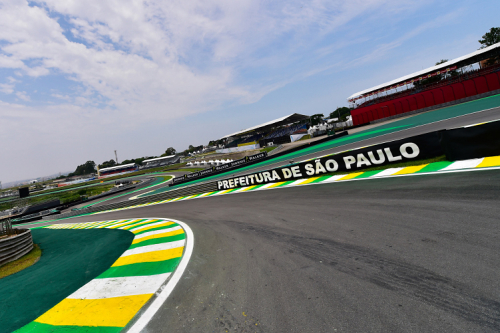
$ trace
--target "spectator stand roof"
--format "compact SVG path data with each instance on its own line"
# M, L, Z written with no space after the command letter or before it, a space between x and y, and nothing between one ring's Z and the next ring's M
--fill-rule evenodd
M105 168L103 168L99 170L101 173L103 172L122 169L133 167L135 166L135 163L131 163L129 164L121 165Z
M399 78L356 93L349 96L348 101L353 102L359 99L397 88L406 85L411 84L416 81L422 80L437 75L466 66L470 65L500 54L500 43L498 43L476 51L458 58L446 62Z
M245 129L238 132L227 135L220 139L225 139L227 138L241 135L255 131L270 129L280 125L284 125L288 124L307 119L310 117L305 115L294 113L262 124Z
M176 156L177 155L168 155L170 156L165 156L151 159L145 160L142 162L145 163L159 161L170 159Z

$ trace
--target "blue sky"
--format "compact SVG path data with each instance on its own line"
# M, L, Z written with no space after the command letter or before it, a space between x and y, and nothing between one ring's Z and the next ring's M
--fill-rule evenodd
M327 115L338 106L347 106L346 98L356 92L430 66L440 59L451 59L479 49L478 39L492 27L499 26L500 3L493 1L321 1L169 1L82 1L52 0L44 1L0 0L0 131L2 162L0 168L0 180L4 182L37 177L74 169L89 159L101 163L112 158L116 148L120 160L161 154L170 146L182 151L189 145L199 145L233 132L295 112L306 114L322 113Z

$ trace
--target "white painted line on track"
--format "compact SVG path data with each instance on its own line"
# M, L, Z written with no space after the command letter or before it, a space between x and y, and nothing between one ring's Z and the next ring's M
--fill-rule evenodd
M439 172L462 169L474 168L481 163L484 159L485 158L476 158L478 159L465 160L461 161L457 161L446 167L440 170Z
M154 294L168 278L172 273L166 273L148 276L136 276L96 279L92 280L88 283L66 298L71 299L101 299L115 297L119 297L135 295Z
M170 220L177 223L182 226L186 234L186 244L182 258L178 266L166 284L164 285L154 301L150 305L142 314L139 318L127 331L129 333L138 333L142 331L167 299L179 281L187 267L194 248L194 234L188 225L183 222L175 220Z
M135 236L134 240L140 239L146 237L154 235L167 233L178 230L182 229L182 227L178 226L176 227L165 229L148 232Z
M150 252L161 251L175 248L182 247L185 245L185 240L179 240L177 241L157 244L138 247L126 251L119 257L121 258L126 257L132 255L141 254Z

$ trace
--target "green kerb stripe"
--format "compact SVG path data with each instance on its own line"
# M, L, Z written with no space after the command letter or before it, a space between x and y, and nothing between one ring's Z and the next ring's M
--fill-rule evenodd
M452 164L454 162L446 161L438 161L440 162L435 162L430 164L426 166L422 169L416 172L416 173L433 172L441 170L446 167Z
M367 178L375 175L385 170L373 170L375 171L371 171L363 172L362 174L355 177L352 179L358 179Z
M144 227L154 223L161 222L161 220L155 219L152 220L149 221L151 222L144 223L143 224L144 220L141 222L137 222L133 224L122 227L120 227L120 229L125 230L129 230L135 228Z
M133 234L138 235L139 235L144 233L159 230L165 230L167 233L168 229L169 229L173 227L180 226L176 223L174 223L172 224L167 226L163 226L157 227L142 231Z
M286 186L296 181L294 180L290 181L287 181L282 184L281 184L275 187L279 187Z
M322 181L326 180L332 176L320 176L319 178L311 182L311 184L316 183L322 182Z
M46 324L36 322L32 322L15 331L17 333L55 333L53 332L62 333L114 333L119 332L124 328L120 327L86 326L58 326Z
M255 186L257 187L252 188L249 190L247 191L252 191L257 189L267 184L261 184L259 185Z
M177 235L166 237L150 239L145 241L134 244L132 244L129 248L129 249L133 249L135 248L144 246L157 244L164 243L181 240L186 238L185 234L180 234L178 235Z
M111 267L103 273L96 278L113 278L117 277L140 276L153 275L166 273L171 272L176 268L182 257L164 261L156 262L151 262L139 263L115 267Z

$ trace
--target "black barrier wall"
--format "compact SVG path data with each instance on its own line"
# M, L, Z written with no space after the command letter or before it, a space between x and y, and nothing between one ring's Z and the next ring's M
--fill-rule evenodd
M500 155L500 121L496 121L480 125L463 128L459 128L443 131L441 133L441 138L443 149L446 155L447 159L452 161L477 158L489 156L495 156Z
M414 160L434 158L443 155L443 150L440 143L440 135L438 131L430 133L390 142L320 158L288 166L238 177L235 177L224 180L218 181L218 189L221 190L268 183L282 181L293 180L308 177L320 176L327 173L347 171L355 171L370 167L387 165L393 163L399 163Z

